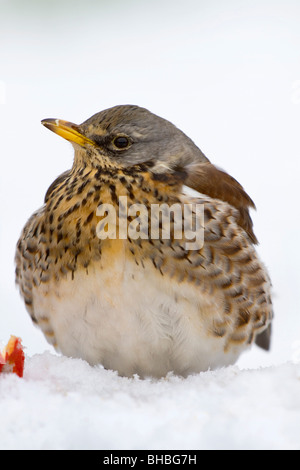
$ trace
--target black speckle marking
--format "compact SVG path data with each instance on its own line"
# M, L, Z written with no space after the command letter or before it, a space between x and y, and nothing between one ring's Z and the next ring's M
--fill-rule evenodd
M58 232L57 237L57 243L58 245L63 238L63 236L62 232Z
M89 191L86 196L88 200L94 193L94 189L93 189Z
M130 183L126 188L128 192L129 198L132 200L136 199L135 198L132 190L132 186Z
M80 205L79 201L78 203L77 203L69 208L66 212L60 215L58 219L59 222L65 218L66 218L78 209L79 209Z
M205 222L206 222L212 219L216 219L215 218L212 213L212 211L208 208L205 207L204 212L205 218Z
M81 236L81 220L80 218L77 222L76 227L76 244L78 244L80 240Z
M53 208L54 212L56 210L64 198L64 195L61 195L58 199L54 207Z
M94 198L93 197L93 202L96 203L100 200L100 191L98 192L96 192Z
M78 187L77 192L78 195L82 193L84 189L90 182L90 180L88 179L85 181Z
M88 225L92 220L94 216L94 211L92 211L87 218L84 223L84 226Z
M110 184L109 188L110 188L111 197L113 202L117 203L118 199L116 193L116 189L115 185L111 184Z

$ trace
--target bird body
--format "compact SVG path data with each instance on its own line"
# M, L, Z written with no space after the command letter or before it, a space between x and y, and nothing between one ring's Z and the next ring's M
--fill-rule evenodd
M269 277L255 250L256 241L248 208L254 204L237 181L212 165L192 141L170 123L141 108L133 106L119 106L97 114L79 126L59 120L45 120L43 124L72 142L75 149L74 167L56 179L47 192L44 206L31 217L25 226L18 243L16 255L16 279L32 320L40 327L48 341L65 355L83 358L91 364L101 364L126 376L132 375L161 377L171 371L182 376L235 363L241 352L260 338L264 347L269 346L266 341L272 318L272 308ZM170 237L163 238L161 222L158 237L151 237L151 208L160 204L170 207L192 207L192 220L196 220L195 206L201 209L202 246L191 249L187 243L190 238L182 219L182 237L175 237L175 218L169 217ZM115 235L110 237L101 236L107 228L107 212L99 213L100 206L115 210ZM128 232L121 238L122 213L126 213L126 227L139 225L140 236L136 237ZM183 186L197 191L197 196L191 196ZM139 208L138 217L133 218L132 206ZM141 206L146 208L143 226Z

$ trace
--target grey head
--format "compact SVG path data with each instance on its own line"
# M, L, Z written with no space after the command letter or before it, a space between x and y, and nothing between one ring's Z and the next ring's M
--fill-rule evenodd
M135 105L121 105L97 113L81 124L79 128L83 134L96 144L93 149L94 157L98 155L100 164L104 156L108 157L118 165L126 167L152 161L154 172L163 172L176 166L185 166L194 162L207 162L208 160L190 138L170 122L152 113L146 109Z

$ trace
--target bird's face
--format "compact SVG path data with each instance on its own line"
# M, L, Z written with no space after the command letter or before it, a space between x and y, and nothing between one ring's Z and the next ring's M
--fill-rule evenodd
M174 168L191 163L196 160L205 162L206 158L198 148L187 136L168 121L157 116L145 109L137 106L123 105L114 107L96 114L79 125L57 119L46 119L41 122L48 128L71 142L75 149L75 165L79 166L83 164L96 167L110 166L120 168L125 168L146 163L151 167L153 172L159 173L170 172Z

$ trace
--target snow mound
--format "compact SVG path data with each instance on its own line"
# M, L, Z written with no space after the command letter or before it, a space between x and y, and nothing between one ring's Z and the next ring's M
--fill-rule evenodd
M31 357L26 357L24 379L12 375L0 375L0 414L1 420L0 449L144 449L148 450L159 449L300 449L300 365L291 363L257 370L241 370L236 366L198 374L185 379L170 375L160 380L140 380L137 376L131 379L119 377L115 372L104 370L101 366L93 367L81 360L57 356L47 352Z

